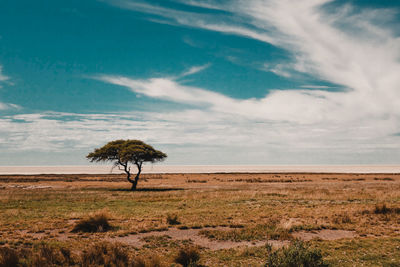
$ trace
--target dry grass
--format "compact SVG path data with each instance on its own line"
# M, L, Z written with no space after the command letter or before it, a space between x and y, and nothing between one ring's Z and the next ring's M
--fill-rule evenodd
M109 223L109 219L107 215L104 213L100 213L78 221L75 225L72 231L73 232L84 232L89 233L102 232L106 232L112 229L112 227Z
M184 267L188 267L189 266L193 267L198 266L198 263L200 259L200 254L197 248L192 246L190 247L185 247L180 249L177 255L174 259L174 262L180 264Z
M143 175L146 180L138 185L142 191L130 192L123 176L115 175L88 175L0 176L0 247L8 247L17 251L31 249L44 240L59 247L82 251L102 241L141 232L148 232L167 229L171 226L166 217L173 214L180 223L179 228L185 229L224 226L229 228L223 231L207 229L206 236L218 240L237 240L290 239L290 235L297 231L316 231L320 229L338 229L355 231L357 236L353 241L312 241L322 249L322 255L334 265L349 266L382 266L387 263L400 261L400 254L396 246L400 246L396 238L400 235L400 174L256 174L228 173L224 174L171 174ZM209 266L252 266L266 263L266 248L261 248L237 249L214 251L200 249L201 258L200 263ZM165 239L169 244L161 247L153 246L127 249L130 259L142 258L148 261L152 255L158 255L160 262L170 266L180 249L180 243ZM112 224L119 227L104 233L105 226L97 232L70 232L80 219L105 210L110 211L106 219L112 218ZM57 249L54 258L62 259ZM205 181L201 182L187 182L188 180ZM73 261L76 255L71 253Z

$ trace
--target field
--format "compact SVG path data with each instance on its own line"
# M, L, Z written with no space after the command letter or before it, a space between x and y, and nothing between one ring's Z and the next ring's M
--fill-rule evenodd
M107 242L125 248L131 258L158 261L164 266L179 265L173 262L181 248L192 247L200 253L200 264L204 266L261 266L266 263L271 244L274 251L296 239L301 239L313 248L319 248L325 261L332 266L400 266L400 174L348 174L286 173L253 174L239 173L219 173L214 174L146 174L142 176L136 192L128 192L129 186L123 175L0 175L0 246L23 251L34 250L41 246L53 247L66 249L76 257L81 257L92 245ZM91 216L106 218L112 227L94 233L73 231L79 221Z

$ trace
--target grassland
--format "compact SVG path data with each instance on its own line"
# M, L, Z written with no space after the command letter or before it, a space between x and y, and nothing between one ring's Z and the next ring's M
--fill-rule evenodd
M313 247L320 249L326 262L334 266L400 266L400 174L339 174L283 173L267 174L222 173L218 174L144 174L136 192L128 192L129 185L121 175L6 175L0 176L0 245L18 249L29 249L44 243L49 245L68 248L78 255L92 244L104 241L119 244L127 248L132 257L149 258L156 255L165 266L170 266L181 247L191 245L199 247L201 264L207 266L259 266L265 263L269 247L264 245L271 242L275 250L300 237ZM112 227L109 231L90 233L72 231L79 220L98 214L108 217Z

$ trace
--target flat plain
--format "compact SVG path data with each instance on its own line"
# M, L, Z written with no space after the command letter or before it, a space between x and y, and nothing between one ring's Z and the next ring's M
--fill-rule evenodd
M313 248L321 250L324 260L332 266L400 266L400 174L282 173L199 173L195 174L144 174L139 182L138 191L131 192L124 176L119 174L0 175L0 245L18 249L30 249L41 244L66 248L78 255L94 244L102 242L114 243L126 248L132 257L152 258L156 255L162 264L171 267L179 250L186 246L196 247L200 253L200 263L205 266L260 266L265 263L271 245L273 250L286 246L296 239L301 239ZM107 217L112 227L109 231L90 233L72 231L79 220L100 214Z

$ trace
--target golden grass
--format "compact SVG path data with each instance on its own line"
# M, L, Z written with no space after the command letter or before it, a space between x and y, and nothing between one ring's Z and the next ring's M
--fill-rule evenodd
M276 230L275 239L290 239L290 233L297 231L316 231L320 229L338 229L355 231L358 237L353 240L361 251L371 246L387 257L399 262L400 254L388 248L395 245L400 234L400 184L400 175L388 174L251 174L232 173L228 174L170 174L144 175L138 186L139 191L131 193L123 175L0 176L0 244L16 248L30 248L44 239L62 246L81 250L94 243L136 233L169 229L171 225L166 218L176 215L182 229L224 226L233 228L226 230L210 230L215 239L230 240L260 240L272 237ZM217 251L201 250L201 263L206 262L208 266L265 264L267 252L263 246L246 250L236 249ZM110 224L116 228L106 233L70 233L76 222L100 212L107 212ZM165 239L170 245L161 248L153 247L132 248L129 252L133 256L148 257L157 254L162 262L172 263L181 243ZM346 241L311 241L320 246L324 257L334 264L344 258L331 248ZM388 262L386 258L353 254L354 259L346 258L349 266L362 262L366 266L382 265ZM377 207L384 204L388 212L376 212ZM344 244L339 251L353 251L352 242L347 249ZM40 189L40 185L51 187ZM272 226L264 229L265 224ZM379 246L383 241L386 246Z

